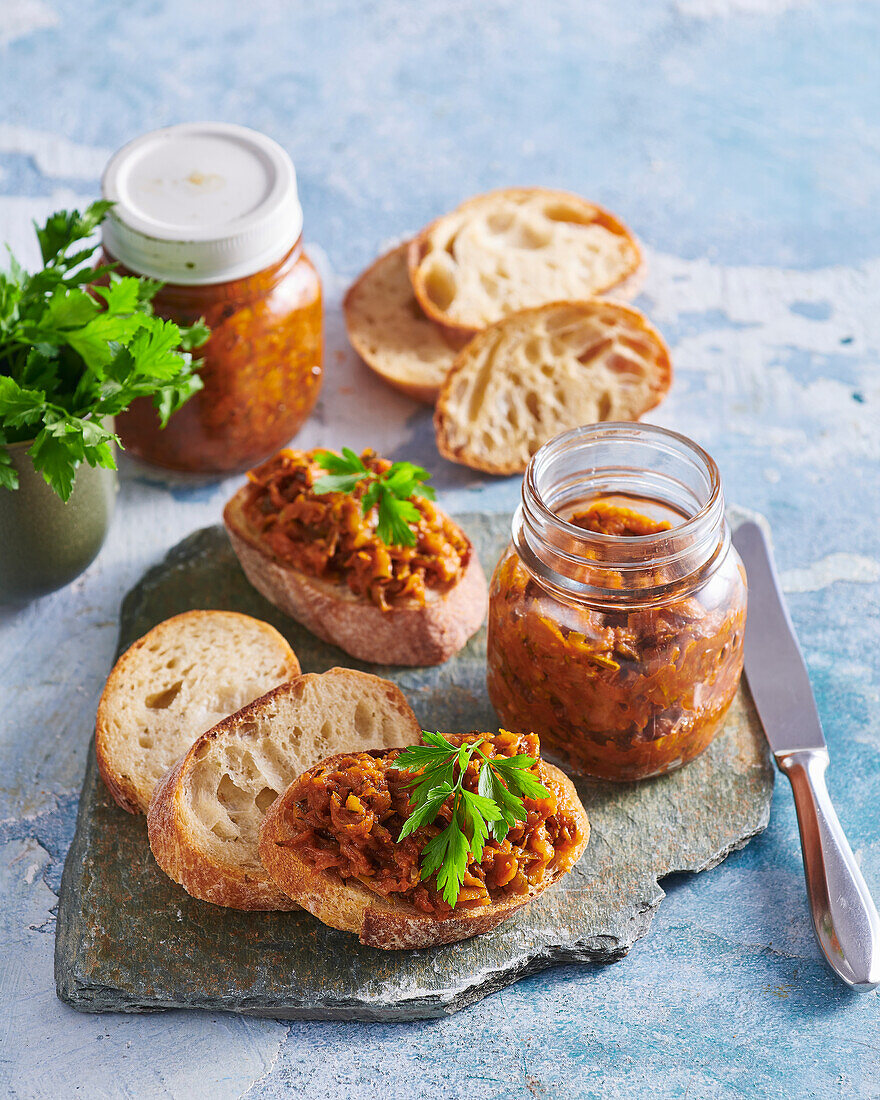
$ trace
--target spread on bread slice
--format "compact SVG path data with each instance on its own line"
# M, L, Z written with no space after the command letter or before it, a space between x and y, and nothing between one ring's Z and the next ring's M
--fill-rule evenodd
M489 473L508 474L524 471L532 455L549 439L570 428L600 421L635 421L661 401L671 385L672 371L669 352L661 336L638 310L610 300L597 298L581 302L559 302L515 314L477 334L459 355L444 384L434 413L438 449L445 458Z
M422 745L446 743L453 752L436 774L447 783L418 792L427 768L414 772L402 766L408 755L396 751L344 752L328 758L301 775L272 806L261 828L260 857L277 885L327 925L357 934L363 943L385 949L417 948L453 942L488 931L541 893L572 867L587 846L590 825L572 783L562 772L540 759L538 738L501 731L497 734L423 735ZM528 770L533 797L515 798L513 784L498 791L502 770L491 767L494 760L514 769ZM454 883L450 863L460 862ZM406 823L418 813L412 832Z
M116 802L130 813L146 813L156 783L204 731L264 693L301 673L298 661L288 642L270 625L240 613L213 610L194 610L166 619L133 644L115 663L98 704L95 735L97 762L102 779Z
M379 258L361 274L345 295L343 308L348 335L353 347L371 370L387 382L410 397L432 404L462 342L443 330L425 315L415 296L407 269L408 244L404 244Z
M471 334L517 311L560 300L578 300L611 291L617 297L629 297L637 288L643 258L633 234L612 214L572 193L536 188L509 188L474 197L427 226L410 244L408 259L410 277L416 297L425 313L440 325Z
M399 687L384 679L353 670L336 668L322 674L306 674L275 689L206 732L164 777L156 789L148 814L149 842L161 868L194 897L219 905L248 910L280 910L297 908L296 903L273 883L258 857L258 833L264 814L295 777L327 755L348 748L352 750L406 745L419 735L419 725Z
M409 463L391 463L368 450L360 457L345 449L342 456L330 452L284 450L248 474L248 482L225 507L224 520L235 551L249 580L264 596L324 640L367 662L402 665L437 665L459 650L483 623L487 606L487 586L480 562L468 537L428 499L427 473Z

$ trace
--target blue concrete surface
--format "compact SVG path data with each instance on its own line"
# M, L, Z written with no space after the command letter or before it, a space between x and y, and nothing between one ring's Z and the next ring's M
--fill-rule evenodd
M152 0L113 5L97 0L8 0L0 8L0 235L33 262L29 218L94 197L103 160L114 147L151 127L203 117L249 124L282 141L298 165L308 241L328 286L328 377L322 404L301 438L305 444L374 444L432 467L447 508L511 508L519 482L478 477L437 458L428 413L375 382L347 349L339 315L339 294L376 252L472 192L513 182L567 187L609 206L630 223L648 247L649 274L640 302L670 340L677 372L673 393L651 419L692 435L718 457L731 501L767 514L832 750L831 790L867 877L880 895L880 476L880 123L880 9L856 0L548 0L540 4L468 0L275 2ZM768 832L714 872L673 881L647 938L622 962L606 969L562 969L530 979L446 1021L394 1026L294 1023L180 1013L138 1018L80 1016L56 1002L51 969L55 905L94 709L114 648L119 599L145 569L189 531L215 521L234 482L193 486L124 463L120 507L107 547L85 576L63 592L0 616L0 1084L14 1097L348 1097L354 1091L393 1098L780 1097L880 1097L878 996L850 994L824 969L810 932L791 795L780 782Z

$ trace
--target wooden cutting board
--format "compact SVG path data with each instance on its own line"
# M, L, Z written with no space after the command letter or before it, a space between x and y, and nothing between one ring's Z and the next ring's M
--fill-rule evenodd
M328 928L306 913L247 913L215 907L192 898L160 872L148 848L145 819L122 812L105 793L90 749L74 839L64 868L57 923L55 967L58 997L81 1011L147 1011L185 1006L287 1018L405 1020L449 1014L530 973L557 963L608 963L621 958L646 931L664 894L657 881L671 872L708 870L765 828L769 818L774 773L753 705L743 687L721 735L700 759L675 774L634 785L579 781L577 785L592 824L591 843L576 868L553 889L491 933L462 943L411 952L384 952L360 945L354 937ZM178 545L126 596L121 610L120 652L162 619L191 608L221 608L247 613L271 622L288 637L307 673L345 664L390 677L402 686L424 728L452 731L498 728L485 688L485 627L456 658L435 669L384 668L357 663L280 614L247 584L221 526L198 531ZM488 575L509 540L509 516L479 514L456 517L474 541Z

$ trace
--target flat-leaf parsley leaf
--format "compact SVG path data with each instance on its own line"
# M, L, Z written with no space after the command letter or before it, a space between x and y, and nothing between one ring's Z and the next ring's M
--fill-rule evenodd
M8 270L0 273L0 488L16 490L19 481L6 445L32 440L28 455L49 485L66 501L70 496L77 468L81 463L115 469L113 444L122 445L109 426L111 418L126 409L139 396L153 399L162 424L203 385L189 351L203 344L210 334L203 322L184 328L154 316L151 301L161 284L149 279L116 275L111 264L92 268L90 262L98 245L73 246L90 238L113 204L99 200L83 211L58 211L36 230L44 267L31 275L8 253Z
M416 536L411 524L418 524L420 513L411 500L413 496L436 500L435 490L426 483L431 475L424 469L406 461L393 463L385 473L377 473L367 467L359 456L349 448L343 448L341 454L324 450L315 452L314 461L328 473L315 481L312 487L316 494L335 492L352 493L357 486L362 484L366 487L361 502L363 514L367 515L374 506L378 505L377 537L387 545L416 546Z
M441 733L423 731L423 744L405 748L390 766L412 773L409 815L400 833L402 839L435 820L444 804L451 802L451 818L446 827L426 844L422 852L420 870L422 881L436 874L437 889L450 907L455 907L470 860L480 863L488 839L502 841L514 824L527 820L522 797L537 799L547 797L550 793L529 770L537 761L526 755L510 757L489 757L483 750L484 737L455 747ZM472 760L478 771L478 793L464 788L464 777Z

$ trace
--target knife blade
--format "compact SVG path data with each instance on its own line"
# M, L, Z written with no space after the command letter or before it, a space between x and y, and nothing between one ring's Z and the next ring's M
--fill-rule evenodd
M827 962L846 983L858 991L868 991L880 984L880 917L832 804L824 778L829 756L806 666L783 596L768 543L760 526L750 521L739 525L732 540L745 566L749 587L744 669L761 722L777 764L792 785L800 833L808 898L815 935Z
M806 666L787 608L781 597L781 588L773 560L761 528L755 522L745 522L735 531L733 542L745 565L748 579L748 611L745 632L745 670L752 694L756 701L768 741L774 753L812 748L825 748L826 744Z

